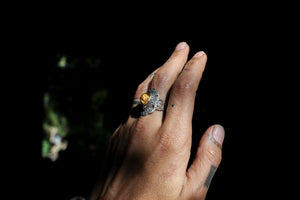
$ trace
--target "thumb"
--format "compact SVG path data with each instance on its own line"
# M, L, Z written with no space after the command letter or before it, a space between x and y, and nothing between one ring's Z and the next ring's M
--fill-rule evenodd
M189 168L187 172L187 188L191 189L190 193L195 197L205 197L213 176L215 172L221 161L222 153L222 144L224 139L225 133L224 128L220 125L213 125L207 129L205 133L202 137L199 144L194 160Z

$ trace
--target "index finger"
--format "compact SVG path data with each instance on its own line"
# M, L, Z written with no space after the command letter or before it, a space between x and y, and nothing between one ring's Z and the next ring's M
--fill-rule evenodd
M196 92L204 70L206 65L207 57L203 51L199 51L201 52L196 53L192 59L186 64L181 73L175 82L172 89L170 93L167 111L166 114L164 124L163 126L165 126L169 128L173 127L173 130L183 130L181 129L191 128ZM183 138L181 137L189 138L191 134L187 130L185 135L181 133L183 132L177 131L177 134L172 133L169 137L178 137Z

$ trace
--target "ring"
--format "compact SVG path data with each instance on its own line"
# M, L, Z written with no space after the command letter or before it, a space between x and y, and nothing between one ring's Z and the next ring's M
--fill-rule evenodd
M165 102L163 99L161 99L159 94L155 88L150 88L148 92L141 95L140 100L141 105L142 103L142 111L140 114L143 116L153 113L155 110L162 111L164 110Z

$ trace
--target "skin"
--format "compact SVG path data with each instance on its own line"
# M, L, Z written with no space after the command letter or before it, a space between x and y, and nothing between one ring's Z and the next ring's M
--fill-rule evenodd
M196 155L191 165L188 167L191 151L192 129L192 120L194 108L195 97L207 60L207 55L201 51L196 53L188 62L189 46L184 42L178 44L176 48L168 60L160 67L148 76L138 87L135 94L133 107L139 106L139 102L140 96L151 88L155 88L159 93L162 99L168 99L167 106L165 111L156 111L145 116L130 115L126 123L120 125L113 134L111 138L107 153L106 167L103 171L103 175L95 186L90 198L91 200L102 199L116 199L120 200L125 199L161 199L165 200L186 199L205 199L211 181L221 161L222 143L224 139L224 130L222 126L218 125L213 125L207 129L200 140Z

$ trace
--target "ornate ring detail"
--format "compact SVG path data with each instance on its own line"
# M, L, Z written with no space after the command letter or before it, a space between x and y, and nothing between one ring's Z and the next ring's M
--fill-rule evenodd
M142 107L143 109L141 113L142 116L144 116L148 114L152 113L156 110L161 111L163 111L165 106L165 101L162 99L161 99L159 94L155 88L150 88L148 92L141 95L140 99L140 103L141 103L143 107Z

